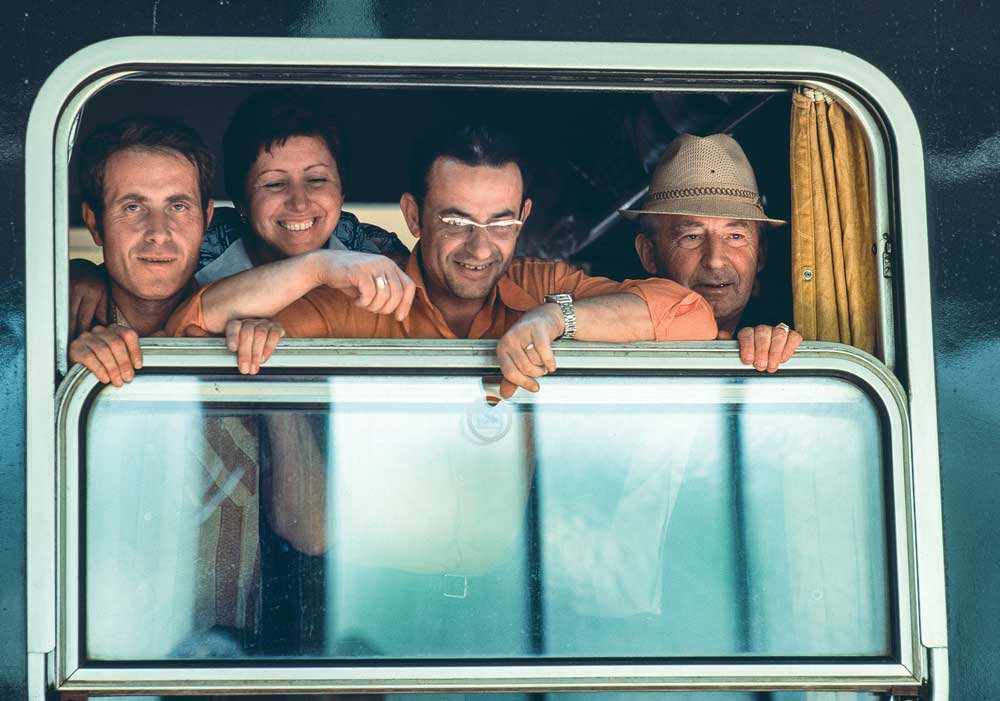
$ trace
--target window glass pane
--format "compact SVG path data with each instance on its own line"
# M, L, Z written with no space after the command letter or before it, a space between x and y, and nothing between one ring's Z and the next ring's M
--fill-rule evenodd
M881 701L885 695L850 692L802 692L798 691L764 692L588 692L580 693L542 693L528 694L506 693L458 693L359 695L270 695L265 697L257 696L140 696L90 697L91 701L257 701L264 699L272 701L375 701L581 701L585 699L595 701Z
M101 390L84 419L85 655L94 660L192 659L245 656L377 659L469 658L878 657L893 654L883 424L868 395L846 380L830 377L697 378L660 375L615 377L562 374L547 379L541 393L492 405L476 376L342 376L240 380L142 375L126 388Z

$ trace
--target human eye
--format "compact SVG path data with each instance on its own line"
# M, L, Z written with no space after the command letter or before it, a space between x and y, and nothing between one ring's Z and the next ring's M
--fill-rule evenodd
M123 210L128 213L137 213L143 210L140 204L133 202L127 203L123 206Z
M189 211L190 207L187 203L181 202L172 203L170 209L174 212L184 212Z
M517 228L522 222L512 219L507 219L491 222L487 225L487 229L493 237L508 239L517 233Z
M443 224L448 228L461 229L468 226L472 223L465 218L453 216L443 216L439 218Z
M271 180L261 183L258 187L271 192L282 192L287 186L287 182L283 180Z
M727 236L727 243L731 246L742 246L746 245L748 238L745 232L741 231L731 231Z
M310 176L306 178L306 182L310 187L319 188L324 187L332 183L332 179L328 177L324 176Z
M679 247L687 249L697 248L701 244L703 237L700 233L684 233L677 237L676 242Z

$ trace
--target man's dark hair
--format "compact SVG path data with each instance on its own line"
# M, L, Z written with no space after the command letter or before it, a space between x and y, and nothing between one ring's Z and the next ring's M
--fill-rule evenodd
M528 193L528 175L519 141L511 132L489 123L482 122L474 124L450 125L433 130L420 139L414 148L409 171L409 191L421 209L427 192L429 172L437 158L450 158L470 166L500 167L513 163L519 167L524 185L523 199Z
M80 147L78 158L78 177L83 201L91 208L100 223L103 214L105 171L108 160L117 153L128 150L148 151L181 156L188 160L197 170L199 191L203 211L207 211L215 169L215 158L196 131L179 121L161 117L145 116L127 118L97 128Z
M344 167L340 137L333 118L317 98L301 90L289 89L273 89L256 93L243 102L232 117L223 139L224 173L227 193L234 202L246 204L245 188L247 175L262 151L269 152L273 146L283 146L289 138L296 136L315 137L322 140L336 161L342 188L344 180Z

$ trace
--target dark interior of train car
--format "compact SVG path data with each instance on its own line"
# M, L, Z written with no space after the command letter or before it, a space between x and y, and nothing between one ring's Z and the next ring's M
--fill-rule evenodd
M372 203L391 216L406 185L407 164L414 139L426 129L445 120L485 119L502 124L518 134L530 163L534 208L518 244L520 254L545 258L564 258L595 274L620 279L646 276L632 246L637 226L619 215L617 209L641 200L651 172L667 144L679 133L702 135L727 131L741 143L754 168L766 211L774 218L790 220L789 147L790 92L590 92L467 88L389 88L324 86L304 88L320 94L337 120L345 152L341 169L345 180L346 210L358 212L353 203ZM187 85L124 81L106 88L86 104L77 144L99 125L128 115L155 114L181 119L197 129L212 149L220 155L223 132L238 104L259 88L242 85ZM747 312L752 317L791 318L791 299L788 226L768 230L767 263ZM71 180L70 221L82 228L76 183ZM221 161L216 180L216 197L225 199ZM403 220L398 216L393 230L402 235Z

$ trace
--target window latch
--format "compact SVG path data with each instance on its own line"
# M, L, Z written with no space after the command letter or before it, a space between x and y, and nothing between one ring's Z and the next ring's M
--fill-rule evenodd
M892 260L891 262L892 247L888 233L883 233L881 238L883 243L882 262L882 274L884 278L892 278Z

